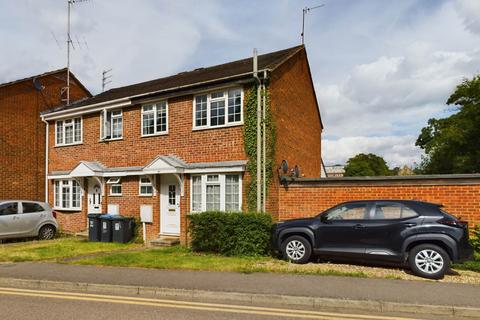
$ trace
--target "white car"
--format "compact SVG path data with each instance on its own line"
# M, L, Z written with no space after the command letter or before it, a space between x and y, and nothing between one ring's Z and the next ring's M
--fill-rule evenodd
M18 200L0 200L0 239L16 238L33 237L37 237L41 240L45 240L54 239L58 225L56 219L56 214L47 203L34 201Z

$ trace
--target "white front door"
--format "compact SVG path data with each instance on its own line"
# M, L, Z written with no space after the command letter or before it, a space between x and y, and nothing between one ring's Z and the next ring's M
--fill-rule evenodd
M88 213L101 213L101 204L102 200L101 191L101 187L99 183L94 179L89 179L88 184Z
M160 233L167 235L180 235L180 187L177 180L175 176L170 174L166 175L161 175L161 189L160 206L161 210L160 217Z

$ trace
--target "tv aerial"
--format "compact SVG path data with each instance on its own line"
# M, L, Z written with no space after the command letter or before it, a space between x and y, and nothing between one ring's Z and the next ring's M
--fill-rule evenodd
M313 10L318 8L326 6L324 5L326 4L322 4L312 7L306 7L302 9L302 34L301 32L302 45L304 44L305 26L305 18L306 14Z

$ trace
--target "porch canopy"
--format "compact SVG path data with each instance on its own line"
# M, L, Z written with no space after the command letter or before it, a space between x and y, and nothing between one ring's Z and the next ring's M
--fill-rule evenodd
M186 173L210 173L233 172L245 172L246 160L215 162L187 163L181 159L173 155L163 155L157 157L151 161L145 166L121 167L108 167L97 161L81 161L70 171L53 171L48 174L48 179L76 179L84 177L118 177L163 174L173 174L181 176Z

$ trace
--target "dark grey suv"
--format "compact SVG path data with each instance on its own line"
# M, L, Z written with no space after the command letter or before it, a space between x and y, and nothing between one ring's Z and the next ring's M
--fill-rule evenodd
M449 268L451 263L463 261L472 257L474 251L470 245L467 225L443 210L441 205L417 201L393 200L370 200L342 203L312 218L291 220L277 223L273 228L273 248L282 254L284 258L295 263L307 263L313 254L330 259L338 258L368 262L386 262L402 265L408 265L415 274L422 277L434 279L442 278Z

